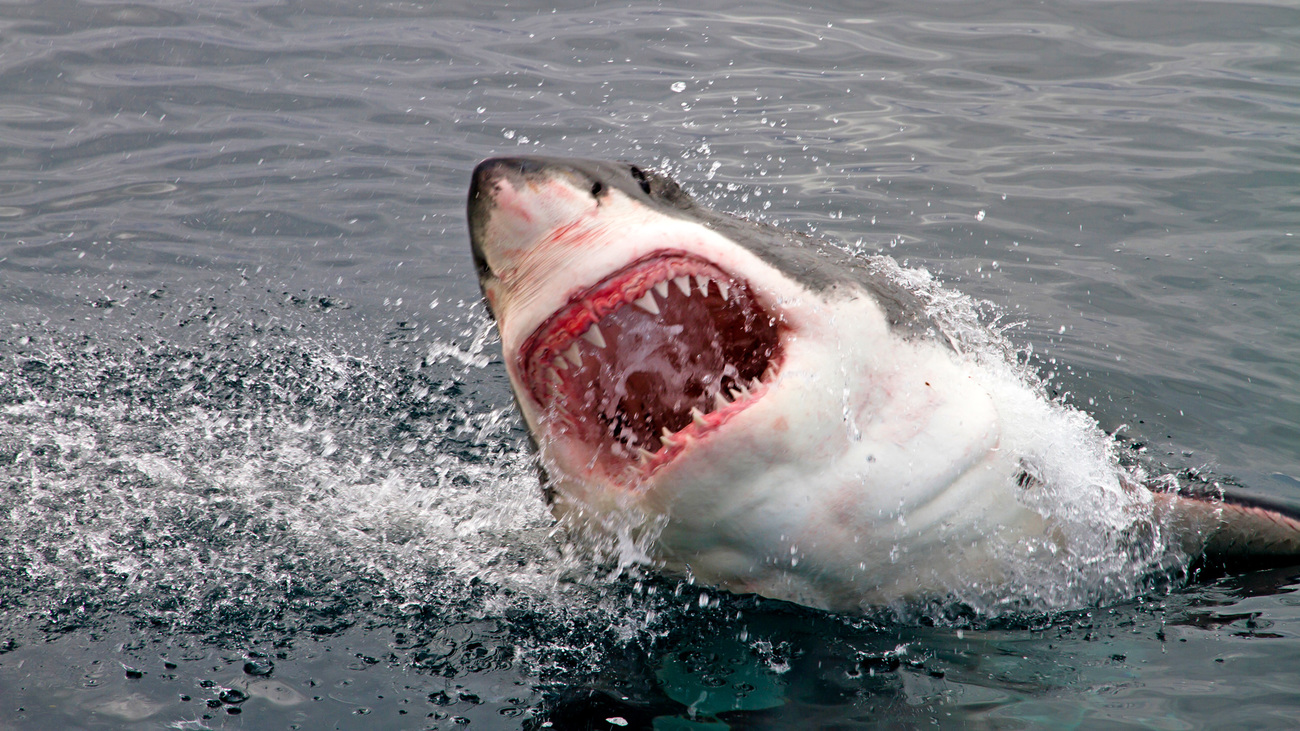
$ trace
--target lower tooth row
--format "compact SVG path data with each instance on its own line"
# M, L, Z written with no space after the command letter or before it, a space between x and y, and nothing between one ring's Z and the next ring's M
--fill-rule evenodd
M663 427L661 433L660 440L662 444L668 447L672 447L677 445L677 443L673 438L673 433L667 427Z
M752 396L752 389L740 383L737 388L733 388L729 390L733 402L728 402L720 392L714 394L715 411L723 408L740 399ZM679 444L676 434L670 431L667 427L663 427L660 436L660 442L663 447L671 448ZM690 412L693 423L703 429L708 426L704 413L697 407L691 407ZM637 451L644 463L656 454L640 447ZM756 389L760 384L759 379L752 379L751 386Z
M707 426L707 422L705 421L703 411L702 413L698 407L692 407L690 412L693 422L698 426L702 428Z

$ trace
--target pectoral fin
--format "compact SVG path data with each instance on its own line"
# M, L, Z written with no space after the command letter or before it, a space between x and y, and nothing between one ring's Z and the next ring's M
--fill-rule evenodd
M1200 555L1208 565L1241 567L1275 565L1290 563L1300 564L1300 509L1278 501L1244 495L1239 492L1225 492L1221 495L1193 496L1158 491L1155 495L1158 504L1166 513L1168 526L1182 542L1182 547L1193 555Z

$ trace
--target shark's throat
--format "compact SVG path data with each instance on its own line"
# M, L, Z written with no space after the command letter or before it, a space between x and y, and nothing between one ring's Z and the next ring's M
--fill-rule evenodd
M756 299L746 281L695 255L661 251L625 267L571 299L532 333L520 349L520 367L534 400L543 407L547 427L595 448L597 458L610 472L646 475L672 459L688 442L717 427L757 398L774 375L781 353L781 324Z

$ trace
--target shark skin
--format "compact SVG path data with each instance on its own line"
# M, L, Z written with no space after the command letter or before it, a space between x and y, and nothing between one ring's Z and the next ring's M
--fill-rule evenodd
M838 611L952 598L989 614L1011 608L1062 608L1140 592L1150 575L1183 570L1199 556L1300 558L1300 519L1285 507L1229 498L1197 499L1148 489L1118 464L1106 438L1089 417L1049 400L1006 357L972 352L937 310L934 294L888 257L857 257L798 234L719 213L698 204L667 176L626 163L537 157L486 159L474 172L467 206L473 257L486 301L498 325L506 369L534 446L553 515L576 537L621 547L624 554L723 588Z

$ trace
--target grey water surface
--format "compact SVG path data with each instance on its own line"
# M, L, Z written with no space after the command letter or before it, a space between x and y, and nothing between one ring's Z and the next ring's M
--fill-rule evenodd
M1126 603L1047 615L979 618L937 610L918 621L839 616L703 589L646 571L618 577L567 548L545 512L470 262L463 213L469 170L484 156L521 153L621 158L667 169L711 205L893 256L988 304L1058 397L1093 414L1131 461L1187 482L1217 482L1300 506L1300 11L1292 2L1075 2L669 3L109 2L44 1L0 4L0 729L405 728L1291 728L1300 714L1300 567L1158 586Z

